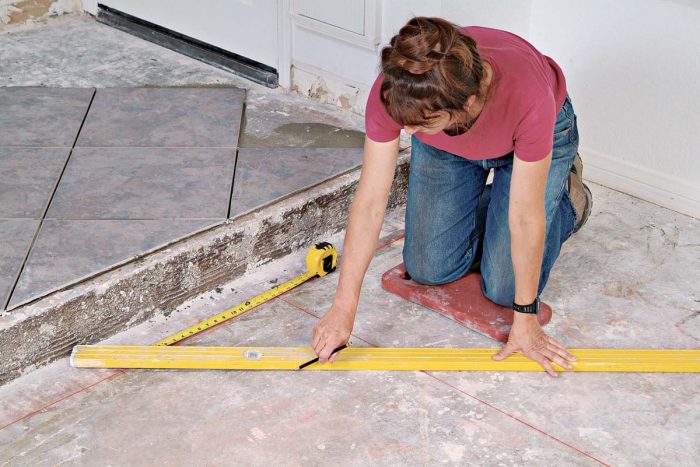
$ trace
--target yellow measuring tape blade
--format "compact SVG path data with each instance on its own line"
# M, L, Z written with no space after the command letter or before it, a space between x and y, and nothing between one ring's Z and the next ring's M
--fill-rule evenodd
M246 301L224 311L201 322L165 338L152 345L156 346L168 346L176 343L182 340L235 317L288 291L316 276L316 272L308 272L275 287Z
M179 346L174 347L94 345L90 346L75 346L71 358L71 365L75 367L96 368L204 369L227 370L293 370L316 356L311 347L213 347ZM464 371L544 371L538 364L519 354L515 354L500 362L492 361L491 356L497 352L498 348L367 348L349 347L339 352L334 362L323 364L314 363L303 370L397 370ZM575 372L700 372L700 350L654 349L568 349L579 360L572 363Z
M163 339L152 345L157 346L169 346L235 317L300 285L310 279L317 276L323 276L335 270L337 265L337 252L331 243L321 242L316 244L307 252L306 259L307 272L231 308Z

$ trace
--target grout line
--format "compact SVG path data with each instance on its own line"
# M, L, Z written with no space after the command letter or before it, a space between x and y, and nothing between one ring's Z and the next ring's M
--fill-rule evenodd
M235 180L236 171L238 163L239 155L239 151L237 148L236 152L234 164L233 174L232 174L230 190L229 195L227 212L226 217L227 219L231 217L231 213L233 193L234 192Z
M39 224L34 234L20 267L17 272L11 288L6 299L2 305L2 309L7 309L18 284L21 276L24 271L32 251L35 245L47 214L51 204L70 159L78 139L88 115L96 94L96 89L93 87L93 93L86 109L81 123L69 152L65 160L62 168L50 193L41 216Z

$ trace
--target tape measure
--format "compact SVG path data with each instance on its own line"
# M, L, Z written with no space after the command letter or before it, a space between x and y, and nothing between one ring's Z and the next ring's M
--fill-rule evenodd
M71 366L89 368L195 369L202 370L298 370L300 364L317 355L311 347L210 347L182 346L170 347L136 346L83 345L74 347L71 357ZM544 371L540 365L521 354L514 354L501 361L491 360L499 348L381 348L349 347L339 352L333 362L320 365L311 365L303 370L384 370L441 371ZM572 363L574 372L672 372L695 373L700 372L700 350L694 349L568 349L578 360ZM566 371L554 363L553 367L561 371Z
M315 277L321 277L336 270L337 262L337 252L333 245L327 242L322 242L313 246L306 255L307 272L233 307L192 326L156 342L153 346L166 346L174 344L180 341L235 317L280 295L298 286Z

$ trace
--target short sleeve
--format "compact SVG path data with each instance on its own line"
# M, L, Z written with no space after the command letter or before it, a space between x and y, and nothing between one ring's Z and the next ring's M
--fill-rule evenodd
M400 136L401 126L390 117L381 101L379 93L384 74L380 74L375 81L370 91L365 110L365 128L366 134L372 141L379 142L387 142L392 141Z
M529 110L515 129L515 134L514 153L520 159L529 162L534 162L543 159L552 151L553 145L553 135L557 111L554 97L552 94L548 94L537 101Z

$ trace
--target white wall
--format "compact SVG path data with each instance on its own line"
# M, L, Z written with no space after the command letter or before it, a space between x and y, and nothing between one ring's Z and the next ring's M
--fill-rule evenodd
M557 61L563 69L577 114L581 138L580 149L584 162L584 176L588 179L692 216L700 218L700 83L700 0L617 0L613 2L602 0L505 0L485 3L475 0L442 0L438 14L460 25L477 24L505 29L520 35ZM383 37L391 37L392 31L383 31Z
M700 70L700 0L617 0L613 2L602 0L505 0L486 2L474 0L383 0L381 14L381 43L385 44L412 15L439 15L461 25L479 24L509 30L524 37L560 64L567 78L568 86L578 117L585 178L696 217L700 217ZM322 42L313 45L313 32L305 39L307 51L295 42L292 55L316 67L314 77L329 69L335 78L325 88L334 88L332 83L350 79L357 91L351 109L362 112L367 89L377 72L379 47L375 51ZM334 2L326 2L328 8L338 7Z
M612 2L601 0L533 0L529 40L561 65L566 75L570 94L578 117L585 177L636 196L700 218L700 1L618 0Z
M442 11L442 1L438 0L382 0L382 24L381 39L382 45L386 45L393 35L397 34L400 28L411 18L415 16L440 16ZM376 64L379 65L379 59Z
M524 37L528 36L530 28L530 23L532 0L501 0L484 2L483 0L443 0L440 15L445 18L461 26L478 25L503 29Z
M293 66L292 79L292 90L324 102L337 104L363 114L368 91L379 71L379 51L401 27L413 16L443 16L460 25L471 25L478 24L506 29L525 36L529 29L532 0L503 0L485 3L480 0L353 0L352 8L348 8L347 0L292 0L292 32L291 61ZM359 9L354 7L356 2L364 2L366 12L374 7L375 2L379 2L377 16L379 31L374 47L363 47L333 35L332 31L315 30L312 24L302 28L297 24L299 12L304 12L313 17L348 28L345 24L355 25ZM343 20L329 21L325 19L335 17Z

